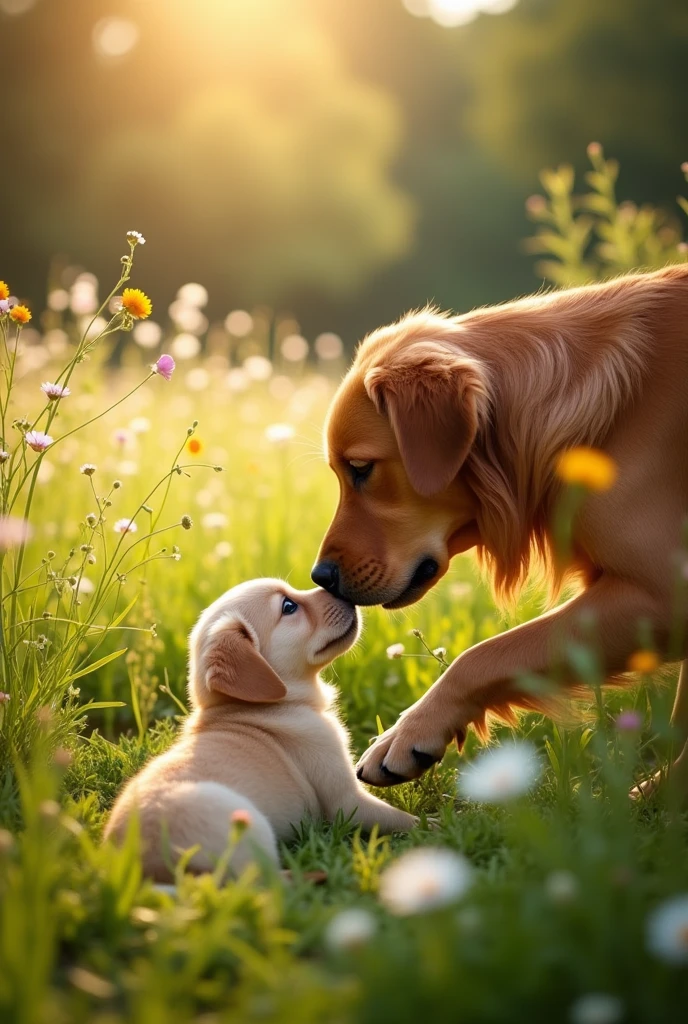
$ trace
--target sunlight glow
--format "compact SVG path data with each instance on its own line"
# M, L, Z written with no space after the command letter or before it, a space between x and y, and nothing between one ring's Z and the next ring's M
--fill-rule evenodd
M93 44L96 51L100 56L107 58L116 58L123 57L135 47L139 38L139 28L135 23L127 19L116 17L108 17L97 22L93 30Z
M429 17L439 25L449 28L467 24L475 18L479 13L501 14L515 6L518 0L402 0L403 5L409 13L417 17Z

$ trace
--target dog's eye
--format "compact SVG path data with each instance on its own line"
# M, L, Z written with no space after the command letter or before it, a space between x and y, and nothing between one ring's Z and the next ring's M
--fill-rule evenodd
M351 469L354 484L359 484L366 480L372 471L374 463L372 461L356 460L350 460L349 465Z
M298 604L292 600L287 597L285 597L282 603L282 614L287 616L292 615L298 610Z

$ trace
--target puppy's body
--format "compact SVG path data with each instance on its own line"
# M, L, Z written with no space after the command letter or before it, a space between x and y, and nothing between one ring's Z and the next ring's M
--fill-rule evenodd
M259 847L268 859L278 864L277 839L285 839L303 817L333 819L339 809L369 830L376 823L383 832L409 829L416 819L372 796L357 782L350 758L347 733L336 714L333 688L320 681L316 671L356 640L357 622L354 610L321 591L299 593L276 580L262 580L233 589L205 612L193 632L189 689L195 709L186 721L180 738L169 751L152 761L126 787L114 805L105 836L122 840L133 813L140 819L145 873L159 881L169 881L180 852L199 846L190 863L192 871L210 870L227 847L232 812L246 810L252 823L232 856L231 869L239 872ZM305 624L300 633L314 635L310 651L304 649L304 636L274 638L275 599L302 607Z

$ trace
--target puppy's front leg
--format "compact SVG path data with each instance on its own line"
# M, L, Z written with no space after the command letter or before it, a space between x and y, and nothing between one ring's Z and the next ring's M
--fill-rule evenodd
M395 808L371 794L353 778L346 785L339 787L338 792L328 794L323 807L326 817L331 820L335 817L338 811L342 811L347 817L351 815L354 823L359 824L368 832L376 825L382 834L398 831L409 831L418 824L418 819L412 815L399 809Z

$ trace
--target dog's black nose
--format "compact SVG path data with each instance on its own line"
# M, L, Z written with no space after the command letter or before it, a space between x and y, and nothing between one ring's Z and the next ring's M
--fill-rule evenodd
M339 572L338 567L335 563L327 561L321 561L314 566L311 573L311 578L315 584L326 590L335 596L338 596L339 582Z

